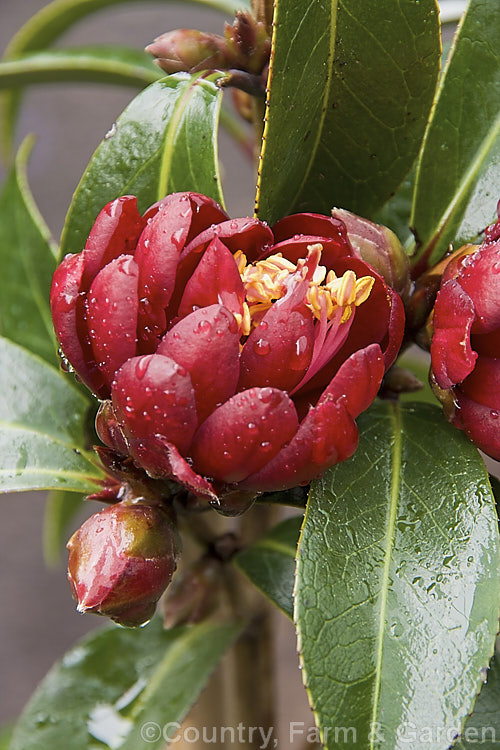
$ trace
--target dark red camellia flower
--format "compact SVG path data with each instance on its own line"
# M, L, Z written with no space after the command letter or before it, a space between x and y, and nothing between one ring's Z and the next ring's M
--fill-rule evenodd
M315 214L299 214L285 218L272 228L252 217L230 220L220 206L207 197L192 193L172 194L139 216L135 197L121 197L105 207L97 219L83 252L65 257L55 274L50 298L55 329L64 357L85 384L104 401L96 424L102 441L119 453L130 456L153 477L170 478L217 504L220 497L236 490L254 494L303 484L353 453L359 440L354 419L373 401L386 369L392 364L402 341L404 317L401 299L352 248L343 221Z
M68 543L69 555L68 576L80 612L89 612L107 616L123 625L130 626L140 625L149 620L155 611L157 601L169 583L176 568L178 544L177 533L163 505L141 500L137 502L122 502L115 504L92 516L77 530Z
M432 377L438 397L444 402L447 415L454 425L463 430L476 445L493 458L500 461L500 221L486 229L485 240L481 246L467 246L456 254L445 268L435 305L432 323L433 329L431 349Z

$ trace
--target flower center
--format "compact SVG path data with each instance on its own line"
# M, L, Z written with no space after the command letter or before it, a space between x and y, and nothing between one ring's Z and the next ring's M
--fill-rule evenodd
M347 271L339 278L332 269L329 273L319 262L323 248L319 242L308 246L308 257L314 265L314 270L308 274L309 280L304 302L318 321L326 322L335 319L340 324L347 322L353 314L353 309L367 300L371 292L375 279L369 275L358 278L352 270ZM257 326L266 312L272 304L282 298L289 292L293 279L302 274L307 261L301 261L296 265L278 253L256 263L248 264L246 256L241 251L237 251L234 256L245 290L246 299L243 314L238 321L243 335L249 335L252 328Z

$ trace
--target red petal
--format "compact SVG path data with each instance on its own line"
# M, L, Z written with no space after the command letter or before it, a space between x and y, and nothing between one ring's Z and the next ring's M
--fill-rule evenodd
M434 331L431 347L432 368L438 384L442 389L447 389L464 380L474 367L477 355L472 349L470 339L470 331L476 316L473 302L456 280L450 279L443 284L437 296L434 311Z
M242 315L245 290L234 257L224 244L216 237L209 245L193 274L187 283L179 306L178 315L184 317L198 307L206 307L213 304L222 304L230 311Z
M263 492L287 489L300 484L306 484L335 464L350 457L355 451L358 441L358 431L355 423L342 401L325 400L321 405L311 409L302 422L294 438L261 471L250 476L242 483L243 487Z
M497 242L483 247L475 253L466 256L462 261L460 270L457 280L460 285L473 301L477 318L472 327L472 333L488 333L500 327L500 243Z
M297 310L289 310L286 304L282 305L275 303L267 312L260 323L251 333L241 353L241 374L237 389L242 390L255 386L272 386L289 392L299 383L307 369L312 357L314 337L314 326L312 313L304 306Z
M479 448L496 460L500 460L500 420L499 411L486 406L468 398L457 390L457 398L459 409L457 409L454 422L457 427L464 430L468 438Z
M171 475L181 484L191 491L197 496L206 497L216 501L217 496L210 482L205 478L196 473L192 469L173 444L165 443L171 468Z
M80 293L84 264L83 254L74 255L67 255L54 273L50 295L50 304L55 333L58 341L65 356L79 377L89 389L102 398L106 398L109 392L102 375L96 365L84 318L85 313L84 298Z
M138 269L133 257L124 255L112 261L98 273L87 296L87 323L95 358L108 383L111 384L116 370L128 359L136 354L137 341L136 336L138 301L137 297Z
M139 236L145 224L137 209L137 198L133 196L123 196L107 204L98 215L87 240L84 253L84 263L85 267L82 282L82 289L87 291L99 271L112 260L124 254L133 254Z
M390 287L386 287L389 306L389 318L386 334L380 343L383 352L385 367L386 372L394 362L399 353L403 339L405 327L405 311L403 301L397 292Z
M212 305L193 312L178 323L165 335L157 350L158 354L170 357L189 372L195 393L199 424L220 404L232 396L235 392L239 374L239 335L237 323L233 315L221 305Z
M274 243L273 233L267 224L256 219L244 217L226 221L208 228L193 239L183 252L183 260L193 253L201 253L214 238L218 237L233 254L239 249L246 255L249 262L255 260L270 246Z
M272 244L273 240L272 232L267 225L255 219L241 218L223 222L210 227L194 238L183 250L177 271L175 290L166 313L169 320L175 317L185 288L209 244L217 237L233 255L238 249L245 253L249 262L259 256L265 248Z
M164 209L169 203L177 203L181 196L186 196L190 203L192 211L191 222L187 238L188 243L197 235L206 228L214 224L226 221L229 217L222 207L215 201L211 198L202 194L191 192L171 193L148 208L143 217L145 223L150 219L152 219L160 209ZM185 201L186 197L181 199Z
M343 254L352 254L352 249L348 239L345 224L341 220L320 214L310 213L300 213L285 217L276 223L272 228L276 243L293 237L296 235L305 235L314 236L317 238L328 238L335 239L339 246L345 247L347 252Z
M178 260L187 238L192 218L192 207L187 194L178 194L161 203L158 211L148 224L140 237L134 257L139 267L139 279L138 294L140 299L138 324L139 344L142 350L155 349L158 337L165 332L167 324L164 311L171 297L175 283Z
M478 356L474 369L470 375L461 383L460 390L468 396L469 398L493 409L500 409L500 359L482 356Z
M141 441L147 446L163 438L176 445L181 452L185 453L189 447L197 425L194 393L189 375L185 369L169 358L156 354L130 358L117 372L112 387L112 398L114 410L127 438Z
M337 401L342 398L344 405L354 419L362 412L368 408L375 398L380 387L385 372L384 361L379 344L373 344L354 353L345 361L319 399L318 406L330 399Z
M298 421L294 406L287 394L279 390L270 388L253 388L237 394L213 412L201 426L195 436L191 452L196 470L201 474L230 483L240 481L249 475L260 470L297 431Z

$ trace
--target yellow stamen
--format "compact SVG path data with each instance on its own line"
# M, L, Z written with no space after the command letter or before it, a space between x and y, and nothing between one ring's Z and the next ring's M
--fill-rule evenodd
M253 264L247 264L247 258L241 251L237 251L234 256L245 289L246 301L243 315L235 315L236 319L243 335L248 336L253 327L257 326L264 315L274 302L282 298L288 291L287 281L291 275L301 272L307 262L302 258L296 265L278 253ZM327 272L325 267L318 265L314 271L306 296L305 303L313 313L316 319L320 320L326 315L327 320L331 320L338 311L342 309L340 324L349 320L355 307L364 303L370 295L375 279L370 276L365 276L358 279L351 269L338 278L333 270ZM309 255L313 252L321 252L323 248L319 242L308 247Z
M238 250L233 256L237 265L239 274L241 275L242 274L244 270L247 265L247 259L245 255L242 251Z

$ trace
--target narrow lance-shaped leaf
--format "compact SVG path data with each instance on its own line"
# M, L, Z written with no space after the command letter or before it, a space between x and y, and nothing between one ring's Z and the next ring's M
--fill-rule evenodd
M84 428L89 402L72 383L70 378L27 351L7 340L0 338L0 492L18 491L36 489L63 489L86 493L95 491L97 482L104 476L95 464L93 456L85 450Z
M57 248L36 206L28 185L26 171L28 158L33 142L33 138L27 138L21 146L14 165L4 185L0 198L0 260L2 271L0 278L0 334L24 346L50 362L57 362L57 348L53 331L48 300L51 280L56 263Z
M333 730L327 737L326 727L352 728L358 746L372 750L425 750L447 750L472 707L494 647L498 623L499 601L498 564L499 556L498 523L488 478L482 459L463 434L445 422L439 409L426 404L399 406L385 403L373 407L359 419L360 446L352 459L333 468L312 486L299 546L295 595L295 614L304 680L327 750L337 747ZM424 734L428 727L443 727L440 736ZM407 734L413 727L416 733L411 740Z
M253 545L239 553L235 559L236 565L249 579L252 583L280 609L291 618L293 613L293 589L295 570L295 558L302 516L286 519Z
M14 60L0 61L0 88L12 88L40 83L72 81L108 83L144 87L159 79L162 73L154 64L150 56L132 48L102 45L102 46L74 48L62 50L50 50L24 55Z
M222 92L214 85L220 74L195 74L177 73L153 84L138 95L125 110L98 147L81 179L68 212L61 240L61 253L76 252L82 249L96 216L105 204L122 194L136 194L141 211L171 192L191 190L208 195L222 203L222 193L219 179L217 149L217 129Z
M91 14L111 6L127 5L132 2L139 4L139 0L54 0L29 19L11 40L4 54L4 60L14 60L27 53L42 50L54 43L64 32L76 23ZM4 153L9 154L12 149L15 127L21 100L21 91L3 92L1 99L0 129ZM248 0L193 0L183 0L187 2L200 5L232 15L239 9L250 9ZM172 0L155 0L168 5ZM168 29L159 29L159 34Z
M439 71L440 47L438 12L435 0L415 1L381 0L367 9L365 0L329 0L307 3L296 0L276 0L266 120L257 194L257 215L271 223L289 212L307 210L328 213L335 204L369 217L381 207L403 180L418 152L432 101Z
M437 263L447 251L450 241L456 247L475 238L494 217L496 204L500 196L500 49L499 45L500 5L496 0L471 0L462 21L440 87L439 93L426 134L418 166L411 221L417 244L414 262L420 271Z
M54 666L37 689L16 726L10 750L53 750L57 748L86 748L102 746L116 750L158 750L165 746L168 735L162 728L181 721L198 696L221 657L238 634L240 628L233 624L204 623L188 628L179 628L167 632L163 631L160 618L156 618L141 630L127 630L114 627L101 630L80 642Z

